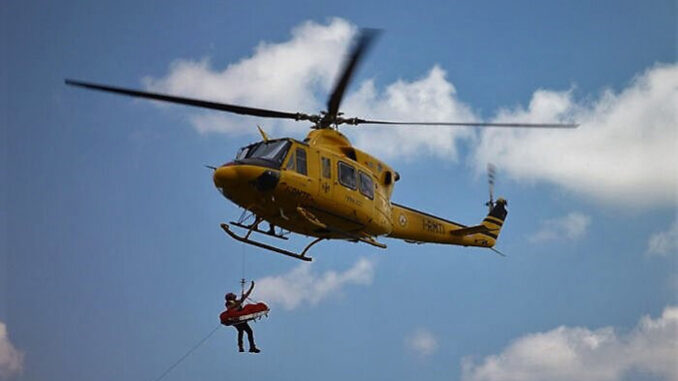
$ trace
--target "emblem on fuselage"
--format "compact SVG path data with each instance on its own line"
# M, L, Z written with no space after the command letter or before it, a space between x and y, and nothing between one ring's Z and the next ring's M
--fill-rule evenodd
M401 213L399 216L399 223L401 227L405 227L407 224L407 217L403 214Z

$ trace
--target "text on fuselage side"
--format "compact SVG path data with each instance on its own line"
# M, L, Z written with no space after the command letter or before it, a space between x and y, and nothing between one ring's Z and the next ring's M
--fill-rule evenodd
M288 194L295 198L300 200L301 201L312 201L313 197L307 192L301 190L292 186L285 184L286 185L282 187L283 192Z
M424 231L431 232L437 234L444 234L444 227L441 223L431 219L425 218L423 218L422 221L423 222L423 226L422 226Z

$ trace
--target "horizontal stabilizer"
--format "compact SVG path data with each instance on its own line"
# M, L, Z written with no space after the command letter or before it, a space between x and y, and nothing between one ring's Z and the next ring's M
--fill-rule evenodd
M490 229L486 226L482 225L477 225L475 226L468 227L452 230L451 229L450 234L454 236L463 236L470 235L478 233L485 233L493 230L495 229Z

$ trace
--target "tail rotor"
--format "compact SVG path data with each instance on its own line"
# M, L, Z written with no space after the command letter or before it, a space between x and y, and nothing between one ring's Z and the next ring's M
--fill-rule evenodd
M507 201L501 197L494 199L494 188L496 168L492 163L487 163L487 171L489 194L489 199L485 204L488 208L488 215L483 221L482 225L488 229L484 234L492 239L487 247L496 253L502 256L506 256L505 254L494 248L496 242L507 215L506 204L507 206Z
M487 167L487 171L489 191L489 201L484 205L488 206L489 212L491 212L494 206L494 201L493 194L495 178L496 167L491 163L488 163Z

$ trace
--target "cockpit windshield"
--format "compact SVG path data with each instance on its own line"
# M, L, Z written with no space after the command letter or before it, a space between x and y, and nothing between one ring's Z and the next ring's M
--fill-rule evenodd
M236 156L237 161L251 162L253 163L257 162L269 164L273 164L277 168L281 167L282 162L286 155L290 145L289 140L277 140L275 141L261 142L245 147L241 148Z

